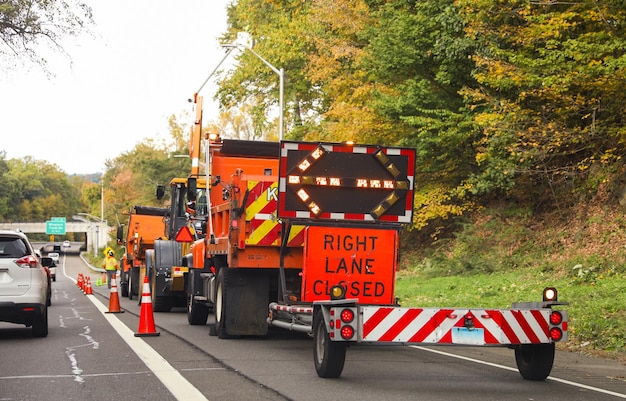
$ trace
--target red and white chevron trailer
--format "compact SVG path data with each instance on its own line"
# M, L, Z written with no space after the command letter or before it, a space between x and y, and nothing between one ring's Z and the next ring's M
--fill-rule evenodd
M206 163L208 190L204 236L200 237L191 230L180 238L195 238L184 263L189 266L188 289L188 319L190 324L205 324L209 311L213 308L216 324L210 331L221 338L248 335L266 335L269 326L312 334L315 365L318 376L327 378L338 377L342 372L348 346L363 344L499 346L513 348L518 368L524 379L544 380L552 369L556 342L567 340L567 312L552 307L567 304L558 301L556 288L545 288L542 301L515 304L509 309L449 307L434 308L400 307L394 291L399 259L399 231L413 220L415 149L372 145L283 141L279 143L228 140L214 140L209 143Z

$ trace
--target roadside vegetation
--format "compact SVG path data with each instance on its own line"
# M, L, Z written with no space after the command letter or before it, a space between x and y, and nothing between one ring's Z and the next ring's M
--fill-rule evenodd
M438 239L427 244L416 244L410 234L406 234L401 269L397 274L396 293L402 306L447 306L507 308L514 302L541 301L543 287L554 286L559 290L559 300L569 302L569 306L559 307L569 311L569 341L560 345L572 350L626 361L626 223L625 215L618 205L579 205L567 211L571 219L559 215L529 216L505 203L497 207L485 208L476 213L471 221L458 221L459 229L447 238ZM586 219L575 218L576 212L582 208L592 209Z
M307 2L239 0L228 5L227 29L220 42L232 45L244 29L255 40L255 52L285 72L284 105L285 139L294 140L365 143L416 148L414 222L403 235L403 264L398 276L397 292L403 305L442 305L508 307L512 302L539 300L543 286L554 285L560 290L560 299L570 302L570 347L624 358L626 323L626 146L626 11L622 0L563 2L436 0L318 0ZM105 218L112 225L126 223L125 213L135 204L155 205L154 188L189 172L190 161L170 156L187 152L187 129L171 116L172 144L160 144L147 140L109 162L101 184L69 181L52 168L33 160L7 160L0 150L0 222L66 216L81 210L98 216L103 201ZM224 137L275 141L279 123L276 110L280 91L276 74L251 53L242 49L232 70L220 73L218 93L223 120L211 126ZM0 7L0 16L19 21L32 13L18 4ZM0 39L14 31L0 25Z

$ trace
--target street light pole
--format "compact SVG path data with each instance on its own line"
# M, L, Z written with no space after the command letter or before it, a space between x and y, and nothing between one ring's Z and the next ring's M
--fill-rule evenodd
M253 44L253 40L247 32L239 32L235 43L223 45L223 47L231 49L234 48L240 48L247 49L275 73L279 76L279 141L282 141L284 136L284 68L279 69L274 66L252 49Z
M282 141L283 139L283 132L284 126L283 122L284 116L283 117L284 109L284 69L282 68L279 69L275 67L257 53L250 46L244 48L248 50L253 54L274 72L279 76L279 140ZM236 45L239 47L240 45Z
M103 219L104 213L104 185L103 178L102 176L101 189L101 213L100 220L101 222L104 221L104 217Z

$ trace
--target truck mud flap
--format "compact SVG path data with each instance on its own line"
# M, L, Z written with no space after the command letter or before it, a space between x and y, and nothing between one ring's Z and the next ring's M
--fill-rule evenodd
M228 269L226 281L227 290L224 305L224 315L227 334L235 336L244 335L266 335L268 331L268 326L267 322L269 299L269 276L266 272L251 271L247 271L236 269Z

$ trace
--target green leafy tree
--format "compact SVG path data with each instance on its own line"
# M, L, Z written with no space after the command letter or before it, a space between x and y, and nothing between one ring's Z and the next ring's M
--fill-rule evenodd
M468 188L477 193L483 193L498 185L510 188L515 183L529 183L522 188L532 193L553 192L555 187L568 188L563 185L577 176L583 177L590 165L620 160L623 155L625 121L626 11L622 1L585 1L575 2L511 1L496 3L485 1L459 1L466 24L466 35L480 43L474 58L476 69L474 74L479 86L465 90L467 105L472 108L474 121L480 128L483 137L476 144L477 150L476 161L482 169L467 180Z
M13 159L0 162L0 170L5 171L2 175L3 187L3 192L0 196L0 203L2 210L0 217L5 221L44 221L54 216L70 218L75 213L81 209L80 193L76 186L72 185L67 175L56 166L44 161L36 160L31 157L27 157L23 159Z

